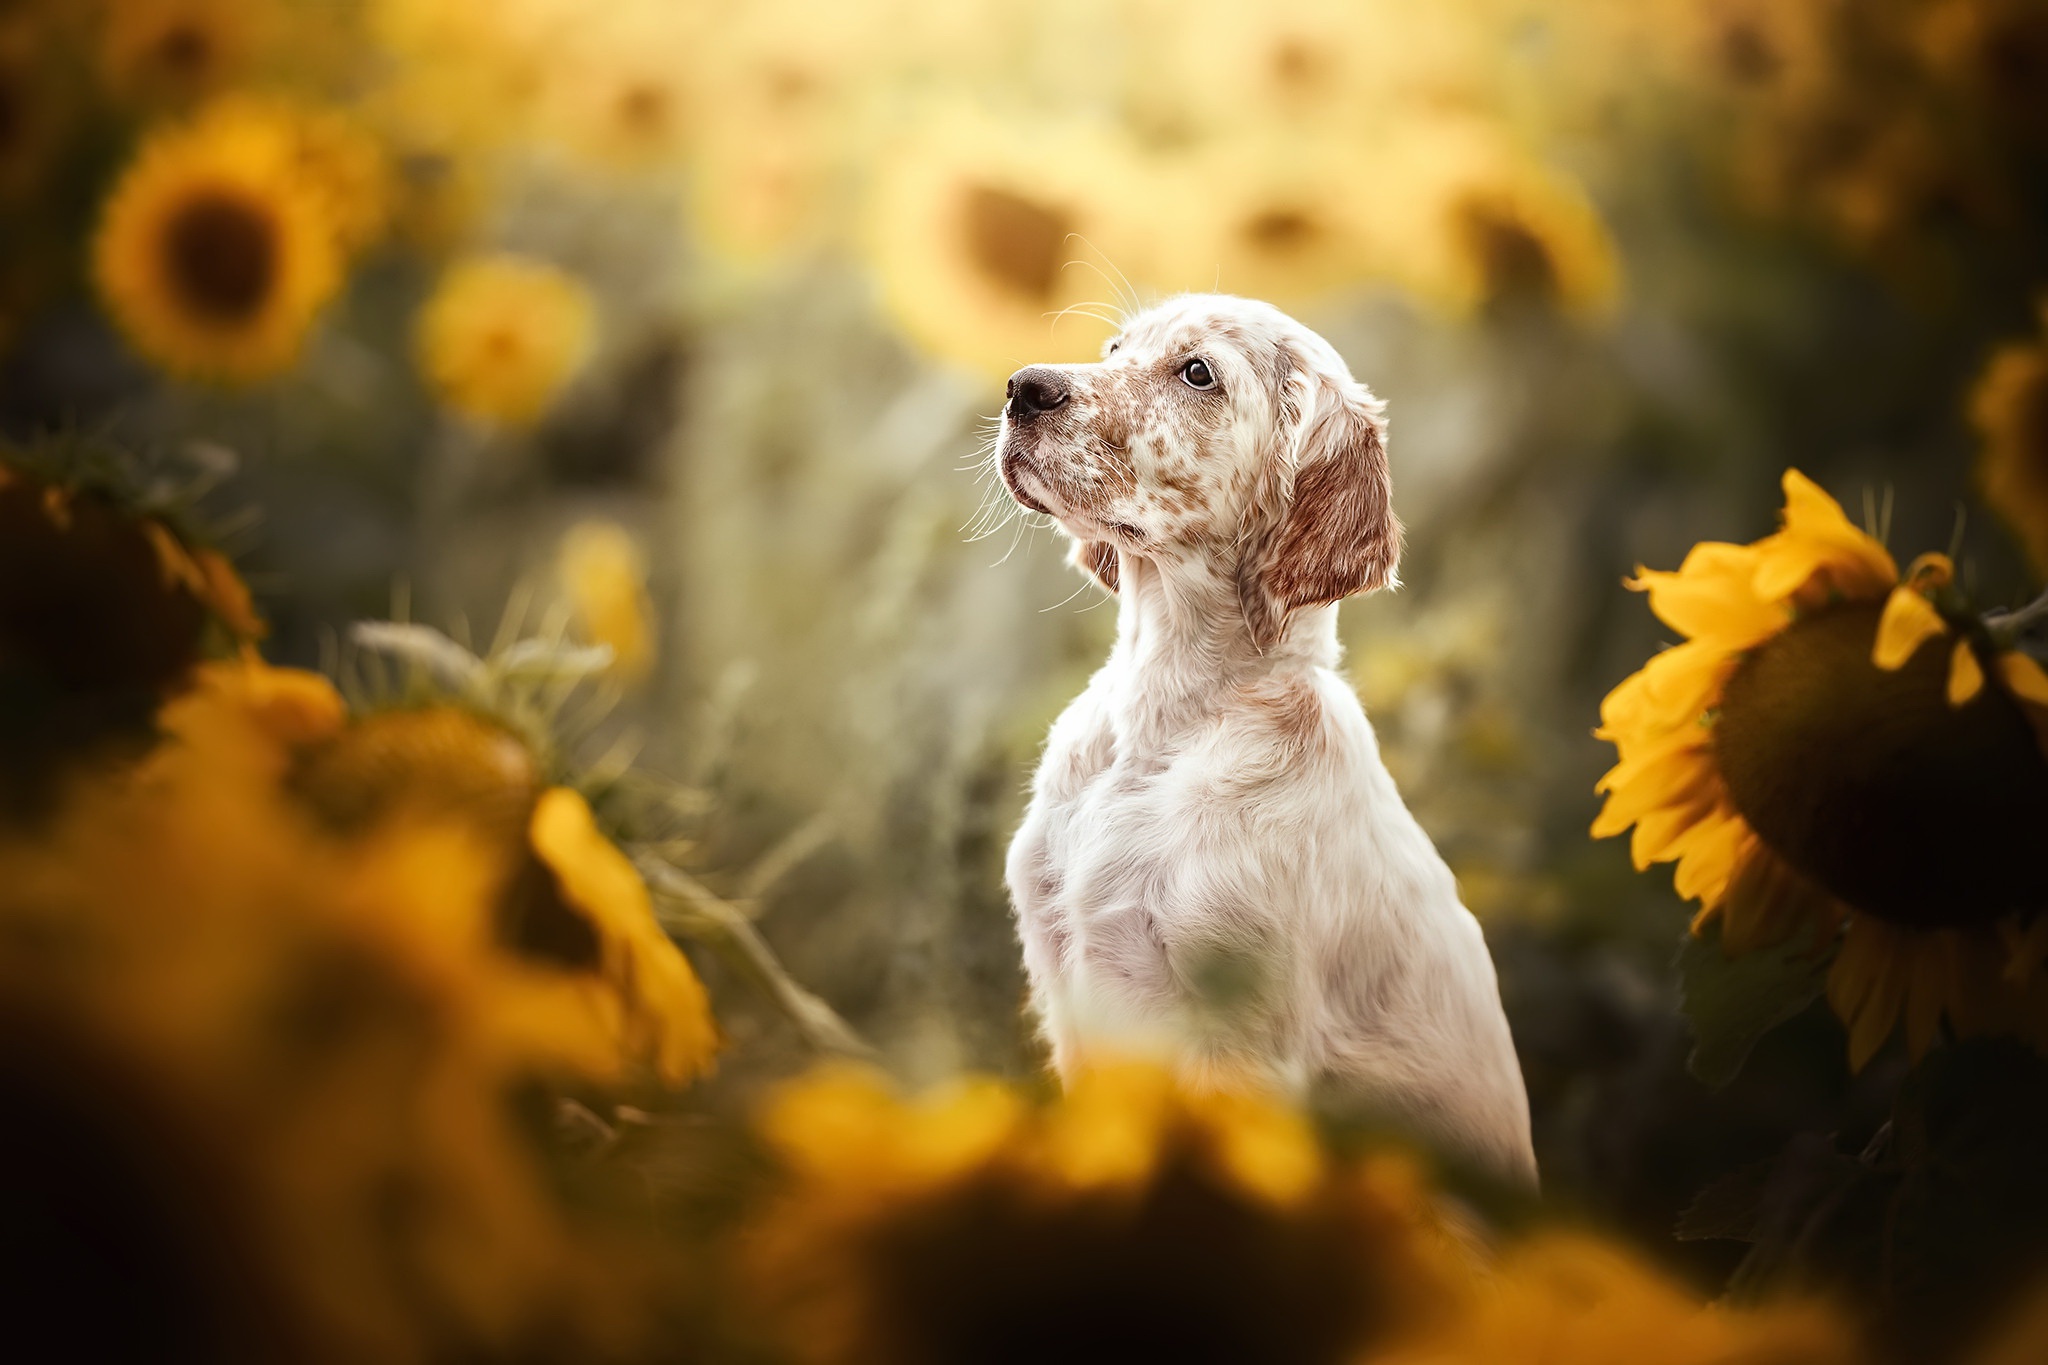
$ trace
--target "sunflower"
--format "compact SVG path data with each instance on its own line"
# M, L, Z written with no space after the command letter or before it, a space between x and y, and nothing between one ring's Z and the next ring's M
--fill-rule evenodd
M162 517L141 513L111 484L57 468L32 472L23 453L0 450L0 703L0 819L19 819L44 808L63 777L74 769L141 752L155 739L151 720L162 702L186 688L205 655L253 641L265 632L241 580L218 550L198 544Z
M1088 311L1093 302L1116 294L1115 271L1148 275L1138 216L1155 171L1107 129L1042 119L1005 123L973 108L936 111L882 159L872 191L868 244L884 301L910 337L935 353L1000 377L1031 361L1092 358L1111 328Z
M106 0L100 51L101 73L109 88L126 99L151 103L186 103L228 86L251 70L279 16L266 0Z
M497 857L457 823L419 820L339 842L278 791L300 745L345 723L343 702L324 679L247 660L207 666L194 688L161 713L170 741L126 779L84 786L45 833L0 841L0 1011L10 1024L0 1058L11 1101L31 1104L58 1164L34 1183L58 1189L8 1220L13 1245L66 1245L107 1234L83 1263L43 1267L64 1302L103 1277L109 1245L146 1251L123 1274L124 1323L67 1330L146 1333L149 1353L183 1358L422 1359L503 1355L509 1343L546 1334L604 1356L630 1328L640 1263L565 1205L542 1138L525 1115L533 1086L608 1081L617 1071L616 1018L589 980L534 964L500 945L494 928Z
M1360 130L1385 109L1457 102L1477 94L1483 75L1479 27L1468 6L1359 5L1348 0L1285 0L1254 7L1218 0L1139 0L1123 7L1129 52L1125 99L1139 128L1168 144L1259 127L1270 145L1312 128L1326 135Z
M1456 313L1523 300L1589 318L1610 312L1621 289L1617 251L1595 207L1573 180L1512 146L1499 129L1471 119L1432 118L1417 121L1388 138L1375 182L1401 185L1401 192L1378 197L1376 236L1384 245L1380 270L1425 300Z
M545 262L511 255L471 257L450 266L420 312L415 338L421 369L441 402L477 422L508 427L528 427L542 416L585 362L592 344L594 308L588 293L577 280Z
M1994 354L1969 398L1969 416L1983 444L1975 475L1986 499L2016 533L2039 574L2048 575L2048 340L2006 346ZM2048 332L2048 301L2042 305L2044 332Z
M344 252L358 251L381 236L393 212L394 187L392 170L384 148L365 126L340 108L246 95L229 95L210 102L196 114L194 124L202 133L228 140L271 141L277 161L317 191L324 200L326 215Z
M1481 1290L1476 1308L1418 1348L1395 1351L1384 1365L1554 1365L1634 1365L1651 1359L1663 1365L1727 1365L1731 1362L1769 1362L1773 1365L1852 1365L1863 1358L1844 1322L1821 1304L1790 1302L1754 1310L1704 1303L1621 1250L1588 1236L1552 1233L1539 1236L1514 1249Z
M766 1110L761 1128L787 1175L782 1195L753 1232L747 1266L753 1306L797 1361L994 1362L1141 1356L1191 1361L1347 1361L1441 1320L1462 1293L1464 1265L1409 1164L1389 1156L1334 1163L1300 1116L1243 1095L1188 1096L1155 1070L1114 1066L1082 1080L1058 1104L1036 1111L998 1082L968 1081L908 1103L867 1073L828 1069L787 1087Z
M2048 814L2048 762L2033 730L2048 703L2048 674L1959 608L1945 556L1922 556L1902 579L1887 549L1850 523L1837 503L1798 471L1786 471L1783 529L1751 545L1699 544L1676 573L1642 571L1630 585L1649 594L1652 610L1687 639L1655 657L1605 698L1598 735L1615 743L1620 761L1598 784L1608 799L1591 832L1601 838L1630 829L1636 866L1675 860L1678 893L1700 902L1694 931L1718 919L1725 950L1737 955L1802 934L1819 952L1841 935L1826 994L1848 1030L1850 1063L1859 1070L1903 1021L1916 1057L1936 1038L1943 1020L1959 1036L2008 1031L2048 1045L2048 988L2037 984L2048 873L2030 853Z
M562 56L560 76L548 88L559 114L550 122L562 128L570 148L601 165L616 169L645 171L677 165L690 145L697 111L688 67L675 59L678 46L701 37L667 11L639 8L596 17L572 30L573 44Z
M141 351L176 375L249 383L278 373L293 364L314 318L342 285L342 234L331 195L291 150L299 144L293 129L266 119L236 116L164 132L149 140L106 204L94 249L94 273L107 305Z
M1254 134L1215 142L1168 163L1179 197L1169 210L1163 202L1154 215L1178 223L1172 235L1179 261L1154 268L1161 286L1221 291L1284 301L1309 298L1363 279L1376 255L1374 201L1365 188L1372 180L1371 161L1362 145L1326 139L1292 138L1277 148L1269 137Z
M557 573L586 638L612 649L614 674L629 682L645 679L654 661L653 614L647 591L648 572L644 555L630 533L617 523L593 521L574 526L564 537L557 553Z
M571 789L546 785L542 761L524 737L489 716L449 702L365 714L300 745L286 784L334 832L355 841L413 822L448 822L469 830L499 862L496 931L505 946L535 963L601 984L621 1056L645 1060L664 1082L677 1085L708 1069L719 1044L706 996L689 963L656 922L648 891L626 856L600 832L584 798Z

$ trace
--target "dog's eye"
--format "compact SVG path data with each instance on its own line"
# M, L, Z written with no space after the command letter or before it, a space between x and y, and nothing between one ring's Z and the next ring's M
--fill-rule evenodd
M1191 387L1198 390L1209 390L1216 387L1216 380L1210 368L1202 358L1196 358L1187 362L1180 371L1180 378Z

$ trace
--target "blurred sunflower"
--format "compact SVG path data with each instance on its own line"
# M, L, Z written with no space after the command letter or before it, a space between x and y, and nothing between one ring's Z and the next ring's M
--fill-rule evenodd
M678 49L703 38L683 14L650 7L627 7L573 29L573 43L561 56L560 77L548 88L559 114L550 121L561 129L570 148L601 165L616 169L641 171L675 167L688 150L697 114L688 65L677 60Z
M911 338L939 355L999 377L1030 361L1092 358L1112 328L1081 310L1116 291L1110 276L1085 266L1082 258L1103 260L1134 275L1142 273L1143 244L1135 222L1148 200L1151 171L1134 152L1107 130L1038 118L1006 125L971 107L934 111L882 158L871 193L868 247L884 301Z
M279 16L268 0L105 0L100 47L101 75L110 89L123 98L148 103L181 103L195 100L230 85L251 71Z
M1059 1104L1035 1113L998 1083L969 1081L907 1104L866 1073L827 1070L787 1087L766 1110L762 1131L788 1173L785 1191L755 1230L746 1262L753 1306L796 1360L811 1362L1026 1362L1053 1358L1348 1362L1441 1320L1463 1291L1464 1265L1409 1164L1388 1156L1344 1166L1327 1162L1312 1130L1296 1115L1247 1096L1187 1096L1152 1069L1111 1068L1080 1082Z
M1362 130L1387 109L1439 106L1471 99L1486 79L1475 6L1359 5L1353 0L1282 0L1254 7L1223 0L1139 0L1122 6L1130 49L1126 101L1140 129L1168 144L1259 129L1271 145L1307 129L1339 137Z
M1459 314L1503 303L1532 302L1581 316L1598 317L1611 311L1620 293L1621 272L1617 251L1595 207L1571 179L1511 146L1500 130L1470 119L1426 118L1405 126L1387 140L1376 181L1403 185L1402 193L1378 197L1377 239L1385 245L1380 270L1425 300Z
M589 356L595 327L594 306L585 288L575 279L544 261L503 254L467 258L450 266L420 311L415 338L420 367L434 393L448 407L481 423L516 428L530 425L542 417Z
M612 649L612 672L629 683L643 680L654 665L653 612L648 596L646 558L630 533L616 522L591 521L576 525L565 535L557 552L557 574L586 639Z
M309 174L293 127L249 113L162 132L148 141L106 204L94 249L94 274L106 304L140 351L175 375L250 383L280 373L294 363L312 322L342 284L342 226L334 217L333 194Z
M1173 220L1173 263L1162 262L1151 271L1162 286L1228 292L1284 302L1317 297L1364 278L1375 256L1373 179L1367 154L1361 144L1295 137L1278 147L1266 136L1252 135L1214 142L1172 163L1179 203L1156 208L1158 218Z
M2048 759L2033 729L2048 706L2048 674L2030 657L1998 644L1955 600L1946 556L1922 556L1903 578L1883 545L1851 524L1835 501L1797 471L1786 471L1783 529L1751 545L1699 544L1675 573L1640 571L1631 586L1648 593L1657 616L1687 638L1618 686L1603 702L1598 735L1615 743L1620 761L1598 784L1608 799L1591 832L1598 838L1634 829L1631 848L1638 868L1676 859L1678 893L1701 902L1694 929L1718 918L1726 951L1738 955L1803 933L1820 951L1840 930L1842 943L1828 977L1828 999L1848 1029L1851 1065L1860 1069L1902 1021L1916 1057L1935 1039L1943 1020L1960 1036L2009 1031L2048 1047L2048 988L2038 981L2048 874L2030 852L2048 819Z
M2013 529L2040 575L2048 575L2048 340L2039 339L1998 349L1978 380L1969 400L1969 416L1982 442L1975 478L1987 501ZM2048 332L2048 302L2042 305L2044 332Z
M690 208L697 228L720 255L753 266L817 246L832 233L845 215L841 200L850 168L868 156L866 98L908 34L872 8L820 7L803 0L764 0L720 14L701 45L693 45L697 60L693 74L703 111L692 152Z
M354 252L372 243L384 232L393 211L394 187L391 166L383 147L365 126L341 108L246 95L228 95L209 103L195 116L194 128L202 134L227 140L270 141L279 163L321 195L328 220L344 252Z
M645 885L625 855L601 833L583 796L568 788L547 786L545 757L512 726L450 700L367 713L299 745L286 784L328 828L354 841L412 823L450 823L469 832L500 869L494 919L501 942L526 960L602 984L601 994L619 1054L648 1063L663 1082L676 1085L708 1070L719 1043L704 990L683 954L659 927Z
M160 704L186 687L204 656L260 638L264 628L239 577L219 551L197 544L163 515L144 512L114 482L15 450L0 449L0 822L44 811L67 772L145 751L157 736L152 721Z
M614 1013L588 978L535 965L498 945L493 908L498 860L460 825L420 820L347 842L332 840L277 790L298 746L345 723L343 703L325 679L248 660L212 665L161 717L170 741L127 779L84 787L39 837L0 840L0 1012L11 1023L0 1061L10 1113L8 1154L25 1147L52 1160L0 1233L61 1305L104 1277L108 1254L123 1247L123 1311L107 1323L60 1322L66 1343L111 1339L130 1353L181 1359L437 1359L496 1354L537 1334L603 1355L631 1331L642 1260L577 1224L528 1109L532 1086L611 1079L619 1067Z
M1460 1316L1451 1328L1414 1349L1396 1351L1383 1358L1388 1365L1557 1365L1632 1365L1653 1360L1662 1365L1729 1365L1733 1362L1768 1362L1772 1365L1852 1365L1863 1358L1845 1324L1821 1305L1790 1303L1763 1309L1737 1310L1702 1302L1621 1250L1588 1237L1551 1234L1517 1247L1482 1288L1475 1310Z

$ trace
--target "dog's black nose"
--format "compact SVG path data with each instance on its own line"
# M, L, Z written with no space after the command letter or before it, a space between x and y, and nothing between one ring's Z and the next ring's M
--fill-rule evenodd
M1042 366L1032 366L1018 371L1011 376L1007 390L1007 413L1015 421L1064 406L1070 396L1066 378L1058 370Z

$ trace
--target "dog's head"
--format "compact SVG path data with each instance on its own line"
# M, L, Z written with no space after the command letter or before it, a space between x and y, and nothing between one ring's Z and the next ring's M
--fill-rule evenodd
M1011 377L997 454L1002 479L1020 505L1052 516L1075 541L1073 561L1113 591L1118 587L1118 552L1203 557L1234 578L1247 621L1261 645L1277 640L1290 612L1394 583L1402 530L1392 511L1380 405L1323 339L1268 304L1225 296L1183 296L1136 317L1109 343L1097 364L1028 366Z

